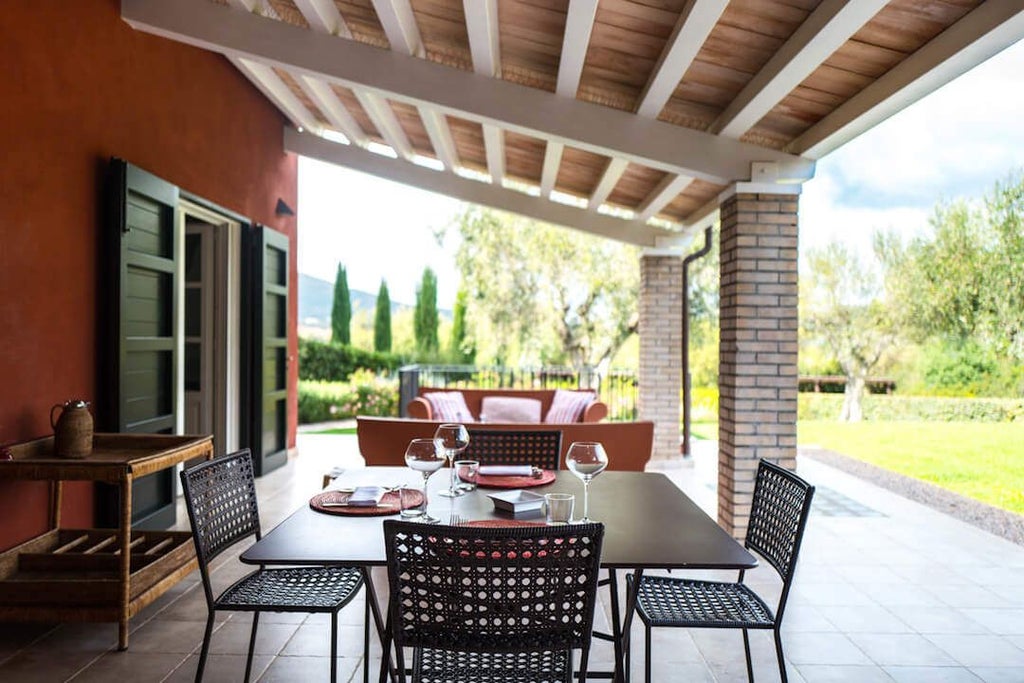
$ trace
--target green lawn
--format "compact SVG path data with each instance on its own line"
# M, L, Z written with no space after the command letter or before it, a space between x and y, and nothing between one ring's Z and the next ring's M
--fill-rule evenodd
M346 427L344 428L334 428L308 432L308 433L313 434L345 435L352 435L356 434L356 427Z
M828 421L800 421L798 425L798 444L805 447L816 445L910 476L928 481L958 493L1013 512L1024 513L1024 422L1005 423L865 422L851 424Z

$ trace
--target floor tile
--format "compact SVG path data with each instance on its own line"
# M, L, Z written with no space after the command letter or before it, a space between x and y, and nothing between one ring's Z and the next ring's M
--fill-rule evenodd
M74 678L74 683L109 683L113 681L131 681L131 683L158 683L166 678L183 662L187 655L123 652L113 651L102 656L79 675Z
M929 665L954 665L957 663L941 649L924 637L916 634L873 634L851 633L849 638L876 663L882 665L924 666Z
M869 666L875 663L847 636L840 633L803 633L784 641L785 654L789 660L798 666L807 664L856 665Z
M1019 667L972 667L970 670L981 680L985 683L1021 683L1024 679L1024 670Z
M797 667L807 683L893 683L893 679L881 668L876 666L852 666L818 665L805 664Z
M243 680L246 664L246 656L230 654L212 654L208 656L204 673L204 682L239 681ZM199 655L190 655L165 679L165 683L194 683L199 658ZM273 657L262 655L253 655L251 680L256 681L272 662Z
M227 622L214 633L211 643L211 653L222 654L238 654L245 655L248 651L251 629L250 624ZM275 655L282 650L299 626L294 624L267 624L259 623L255 647L256 654Z
M931 635L926 637L946 652L962 665L969 667L983 666L1006 667L1022 667L1022 674L1024 674L1024 651L1005 638L994 635ZM1020 678L1024 682L1024 675Z
M887 609L876 605L867 605L863 606L822 606L818 608L825 618L834 624L837 630L846 633L908 633L912 631L911 627Z
M963 613L984 626L993 633L1000 635L1024 635L1024 609L962 608Z
M967 669L956 666L949 667L929 666L890 666L885 668L886 671L896 683L981 683L981 679Z
M985 634L990 633L986 627L970 618L959 609L948 607L929 607L895 606L890 608L893 613L919 633L924 634Z

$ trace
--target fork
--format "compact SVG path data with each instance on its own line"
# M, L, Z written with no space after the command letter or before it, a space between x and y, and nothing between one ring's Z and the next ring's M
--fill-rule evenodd
M460 515L452 513L450 517L449 525L454 526L464 526L468 524L468 520Z

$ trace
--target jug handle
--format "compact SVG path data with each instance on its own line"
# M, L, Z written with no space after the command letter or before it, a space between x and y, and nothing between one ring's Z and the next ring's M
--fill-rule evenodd
M50 416L51 428L56 430L56 421L54 418L54 411L59 408L63 408L63 404L56 404L51 407Z

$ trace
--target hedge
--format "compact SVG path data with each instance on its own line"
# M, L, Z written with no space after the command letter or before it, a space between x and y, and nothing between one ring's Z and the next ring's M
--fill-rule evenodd
M982 422L1011 422L1024 419L1024 399L960 398L871 395L865 395L862 400L863 418L868 421ZM798 399L798 420L836 420L842 411L843 395L815 394L799 394Z
M392 374L407 361L401 355L368 351L350 346L300 338L299 343L299 379L330 382L344 382L349 380L353 372L360 369L366 369L378 374Z
M387 416L398 416L398 381L371 377L369 373L358 372L353 376L354 382L334 382L300 381L298 388L298 420L300 424L305 424L352 418L358 415Z

